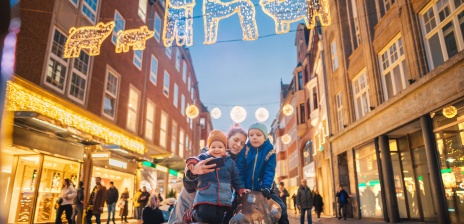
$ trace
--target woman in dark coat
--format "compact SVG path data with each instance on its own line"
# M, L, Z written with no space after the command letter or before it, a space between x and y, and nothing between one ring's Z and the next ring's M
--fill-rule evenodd
M318 191L316 190L313 197L313 206L315 207L315 211L317 215L318 221L320 220L320 215L322 211L324 203L322 198Z
M165 220L162 212L159 208L159 203L160 205L159 199L154 195L149 198L147 206L143 208L142 213L142 224L160 224L166 222L166 220Z
M121 221L127 223L128 223L127 219L128 213L128 203L129 195L128 188L126 187L124 192L121 195L120 199L123 201L124 201L124 205L120 210Z

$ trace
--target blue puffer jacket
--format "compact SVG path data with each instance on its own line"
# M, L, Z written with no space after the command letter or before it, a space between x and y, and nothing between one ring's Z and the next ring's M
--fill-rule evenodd
M218 168L213 172L207 173L209 174L198 175L197 193L194 200L194 206L201 204L209 204L223 206L231 206L232 204L231 197L232 199L232 193L231 184L236 191L245 187L241 182L237 168L234 162L229 155L223 157L225 165L222 167ZM212 156L208 153L203 153L198 156L198 160L204 160Z
M263 188L270 189L275 175L276 161L276 155L273 147L268 138L260 147L256 148L253 147L249 141L246 145L244 149L240 151L237 161L237 167L239 171L241 181L245 184L245 188L251 190L258 191Z

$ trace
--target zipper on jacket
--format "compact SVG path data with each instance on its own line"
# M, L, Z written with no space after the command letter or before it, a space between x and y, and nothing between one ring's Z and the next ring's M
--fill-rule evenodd
M218 205L221 205L220 200L220 181L218 175L219 169L221 168L216 168L216 178L218 182L218 195L217 193L218 197Z
M253 192L254 188L254 176L256 167L257 157L258 159L259 148L255 149L257 150L254 163L254 167L252 173L252 189L251 189Z

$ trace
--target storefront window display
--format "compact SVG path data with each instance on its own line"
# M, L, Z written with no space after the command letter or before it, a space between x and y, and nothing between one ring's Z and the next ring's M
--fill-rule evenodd
M440 157L441 172L444 186L446 199L448 203L448 209L452 223L464 223L464 145L464 101L450 106L446 107L434 114L434 128L438 150Z
M56 210L54 208L55 201L59 198L61 192L63 180L66 178L70 179L74 186L75 187L78 183L78 179L80 168L80 164L77 162L72 162L68 160L45 156L44 159L38 192L38 196L36 209L35 214L34 223L43 223L55 221L56 214ZM66 221L64 214L61 220Z
M104 168L98 167L94 167L92 174L91 191L95 186L95 177L101 177L101 184L107 188L110 186L110 181L113 181L114 185L118 190L119 194L119 198L126 188L128 188L129 196L128 212L128 217L132 217L133 207L134 209L132 199L134 195L135 190L134 192L135 175L126 173ZM107 207L105 206L104 210L101 216L101 219L106 219L108 216ZM120 212L120 208L116 207L116 217L119 217Z
M381 191L380 181L378 171L377 160L374 143L369 145L355 151L356 167L356 172L358 183L358 187L362 217L375 217L379 218L383 217L382 202L380 191Z

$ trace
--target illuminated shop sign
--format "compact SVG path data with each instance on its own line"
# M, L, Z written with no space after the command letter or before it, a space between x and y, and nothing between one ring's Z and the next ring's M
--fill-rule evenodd
M109 165L125 169L127 169L127 164L128 163L124 162L117 160L113 159L109 159Z
M110 157L110 153L108 152L99 152L97 153L92 153L92 158L96 160L104 160L109 158Z

